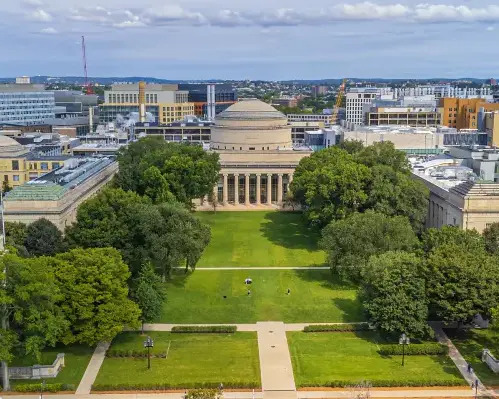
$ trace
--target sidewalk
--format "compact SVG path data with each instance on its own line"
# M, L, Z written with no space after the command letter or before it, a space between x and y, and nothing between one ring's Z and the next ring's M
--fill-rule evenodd
M95 380L104 360L106 352L110 345L110 343L99 343L95 350L76 391L76 395L81 395L90 394L91 388Z

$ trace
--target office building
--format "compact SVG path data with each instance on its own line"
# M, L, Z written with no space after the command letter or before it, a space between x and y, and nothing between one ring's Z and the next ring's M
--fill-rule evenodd
M441 124L440 113L436 106L436 102L433 96L421 96L419 97L406 97L396 100L376 100L371 104L366 104L363 109L365 117L365 124L369 126L390 125L417 126L425 126L436 127Z
M87 125L88 123L89 109L93 108L93 117L96 124L98 123L98 96L94 94L88 95L78 91L62 90L55 90L54 94L56 109L56 118L87 117Z
M472 99L450 98L442 98L439 102L439 106L441 110L442 118L442 125L455 128L459 130L464 129L478 129L478 114L481 108L482 109L487 112L494 111L499 111L499 103L489 103L482 99L478 98Z
M483 114L483 130L487 135L488 138L487 145L499 147L499 111L494 111L492 112L487 112Z
M180 90L188 91L188 102L194 104L194 115L201 118L208 118L208 91L207 89L208 85L204 84L179 84L178 86ZM218 114L226 109L237 101L238 97L236 92L232 86L228 84L214 84L215 90L215 114Z
M78 206L84 201L92 196L101 188L110 181L118 169L118 165L113 157L98 157L96 158L71 158L67 160L64 166L45 175L15 188L7 194L4 200L4 217L6 221L29 224L42 218L50 220L61 230L75 221Z
M152 119L151 122L157 122L163 124L174 122L194 113L194 104L188 101L188 92L184 90L179 90L178 85L171 84L167 85L163 84L150 84L144 85L143 99L140 98L139 84L117 84L112 86L111 90L105 92L105 103L100 105L100 123L107 123L116 121L120 116L125 118L134 113L140 114L140 108L139 103L143 100L145 107L145 113L150 115Z
M386 99L388 100L393 99L393 91L389 88L352 88L346 94L346 121L358 125L362 125L365 123L364 110L364 105L370 105L376 99Z
M295 97L285 96L284 97L273 99L272 102L274 106L280 106L284 107L293 108L298 106L298 101L299 99Z
M318 86L312 86L311 93L313 97L323 96L323 95L327 94L328 88L327 86L320 85Z
M55 118L55 100L54 93L50 91L45 91L44 85L26 84L4 84L0 86L0 124L15 125L31 125L44 124L46 119Z
M211 129L213 122L203 120L193 116L187 117L180 121L170 123L165 125L161 125L153 123L139 123L135 125L134 131L136 137L149 136L158 136L169 142L181 142L196 143L200 144L205 143L209 144L211 137Z

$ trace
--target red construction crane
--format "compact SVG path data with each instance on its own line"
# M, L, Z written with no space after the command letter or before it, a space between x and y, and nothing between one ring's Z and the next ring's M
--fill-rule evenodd
M83 58L84 76L84 83L85 91L87 95L94 94L93 91L92 87L88 79L87 65L86 50L85 38L86 37L82 36L82 54Z

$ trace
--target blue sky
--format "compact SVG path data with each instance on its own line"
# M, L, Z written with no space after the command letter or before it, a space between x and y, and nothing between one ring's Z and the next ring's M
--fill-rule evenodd
M402 0L396 1L248 0L0 0L0 76L33 75L82 75L80 36L86 35L89 75L94 76L152 76L171 79L309 79L355 77L417 78L434 77L499 77L499 3L492 1L471 0L424 2Z

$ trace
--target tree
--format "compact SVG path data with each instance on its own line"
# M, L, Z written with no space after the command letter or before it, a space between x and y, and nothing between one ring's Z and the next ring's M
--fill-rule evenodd
M331 147L314 153L309 157L302 159L297 167L290 187L294 197L303 207L307 217L312 224L324 225L335 219L340 219L345 217L361 208L367 199L366 186L370 173L367 167L356 162L350 154L338 148Z
M366 147L355 155L355 159L359 162L369 167L372 167L378 165L385 165L391 167L394 171L401 172L408 174L410 173L410 166L405 153L403 151L397 150L392 142L388 141L384 141L382 142L378 142Z
M135 327L139 325L140 310L138 306L128 298L128 290L127 281L130 276L127 265L123 261L119 252L112 248L98 248L94 249L75 249L48 259L53 263L57 284L62 295L61 308L66 318L70 323L70 329L62 338L63 344L69 344L75 342L92 346L102 341L109 342L126 327Z
M181 143L168 143L160 138L152 137L147 137L129 145L119 153L118 158L120 168L115 180L117 185L126 191L130 190L142 195L148 195L156 202L170 201L174 199L191 207L193 199L203 197L209 194L218 180L220 167L218 154L206 152L200 146Z
M27 234L27 225L23 223L15 222L9 222L5 221L5 231L6 245L15 248L20 256L28 258L29 254L25 247L25 241Z
M490 255L482 248L453 243L444 243L432 249L424 263L422 273L426 278L426 285L431 307L440 318L446 322L456 322L460 324L469 322L478 314L485 316L490 316L490 310L498 305L498 297L499 259Z
M161 280L155 272L151 264L147 263L143 267L137 280L133 295L133 299L138 305L141 311L142 333L143 331L144 323L152 322L159 318L165 298L164 288Z
M328 263L333 271L345 280L358 281L371 255L378 255L388 251L394 251L398 250L411 252L417 248L418 241L407 218L400 216L392 217L370 211L363 213L357 213L343 220L334 221L324 228L322 232L322 238L319 244L321 248L325 250L328 256Z
M31 256L51 256L63 250L63 240L61 231L51 222L44 218L42 218L32 223L27 227L26 236L24 243L26 249Z
M443 226L440 228L431 228L425 231L422 236L422 247L427 257L433 251L444 245L453 245L460 246L467 250L482 252L485 248L485 243L483 237L475 230L464 230L454 226Z
M384 165L376 165L371 168L371 177L366 190L368 197L364 205L364 209L372 209L377 212L383 213L389 216L399 215L408 217L414 230L418 233L422 230L427 215L429 191L423 183L415 180L405 173L395 170L391 167Z
M415 338L423 338L429 334L429 328L427 323L428 315L428 302L425 289L425 280L419 275L421 262L413 253L389 251L383 254L371 256L363 272L361 298L370 322L384 333L393 336L397 336L403 333Z
M363 142L360 140L345 140L347 141L343 141L337 145L337 147L346 151L350 154L356 154L363 150L364 148Z
M499 223L496 222L491 224L485 228L482 234L484 239L485 245L486 250L491 254L495 255L499 255Z

